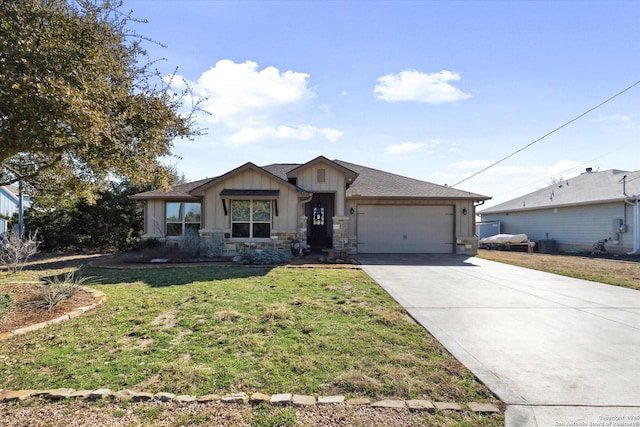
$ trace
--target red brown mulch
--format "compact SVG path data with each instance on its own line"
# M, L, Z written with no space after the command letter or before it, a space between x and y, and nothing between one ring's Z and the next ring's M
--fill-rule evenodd
M36 297L39 285L32 283L15 284L3 285L0 289L3 295L7 293L13 296L14 302L13 308L8 311L0 321L0 332L10 332L16 329L48 321L63 315L77 308L89 305L93 302L93 296L86 292L81 290L70 298L57 305L50 310L44 309L35 309L24 304Z

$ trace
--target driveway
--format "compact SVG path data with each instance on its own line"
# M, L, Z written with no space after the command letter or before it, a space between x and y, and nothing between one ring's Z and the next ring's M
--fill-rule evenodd
M508 405L505 422L509 426L640 426L640 292L623 288L550 274L472 257L449 255L357 255L362 268L391 295L459 360Z

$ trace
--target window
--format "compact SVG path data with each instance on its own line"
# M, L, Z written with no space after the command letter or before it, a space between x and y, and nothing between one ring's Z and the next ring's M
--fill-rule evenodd
M231 200L231 207L232 237L237 238L269 238L271 233L271 200Z
M325 224L325 208L319 205L320 206L317 206L313 207L312 219L312 224L316 226L324 226Z
M201 224L201 203L174 202L166 202L166 232L167 236L181 236L188 230L198 231Z

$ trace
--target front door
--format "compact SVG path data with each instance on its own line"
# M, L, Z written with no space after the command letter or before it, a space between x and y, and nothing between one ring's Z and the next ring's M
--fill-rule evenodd
M307 209L308 223L308 230L307 243L315 250L333 247L333 237L331 233L332 229L332 219L334 207L333 204L334 198L334 194L325 193L315 194Z
M326 248L327 232L327 205L319 203L311 206L311 225L308 238L309 244L312 248Z

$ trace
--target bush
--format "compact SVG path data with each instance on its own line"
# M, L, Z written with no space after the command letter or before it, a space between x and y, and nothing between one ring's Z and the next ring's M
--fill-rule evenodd
M200 251L200 237L198 232L192 229L187 229L185 233L182 236L179 245L181 251L188 257L194 258L198 256Z
M266 249L255 249L247 250L234 257L234 262L245 265L270 265L288 263L292 261L292 255L287 253L281 252L273 248L268 248Z
M2 319L8 311L12 308L14 304L14 300L12 296L9 294L3 294L5 295L0 295L0 319Z
M224 252L225 244L223 236L219 234L215 234L212 238L206 238L201 241L200 246L200 254L203 256L212 258L222 256L223 252Z
M4 236L0 250L0 262L5 264L8 268L10 272L15 273L22 270L29 258L30 258L38 252L37 233L30 233L29 236L21 239L19 235L13 231L9 231Z
M94 284L98 283L95 277L91 276L83 276L77 275L73 272L70 272L60 276L46 277L42 279L47 284L40 286L40 292L32 299L25 303L27 305L35 309L45 309L49 311L57 305L71 297L83 286Z

